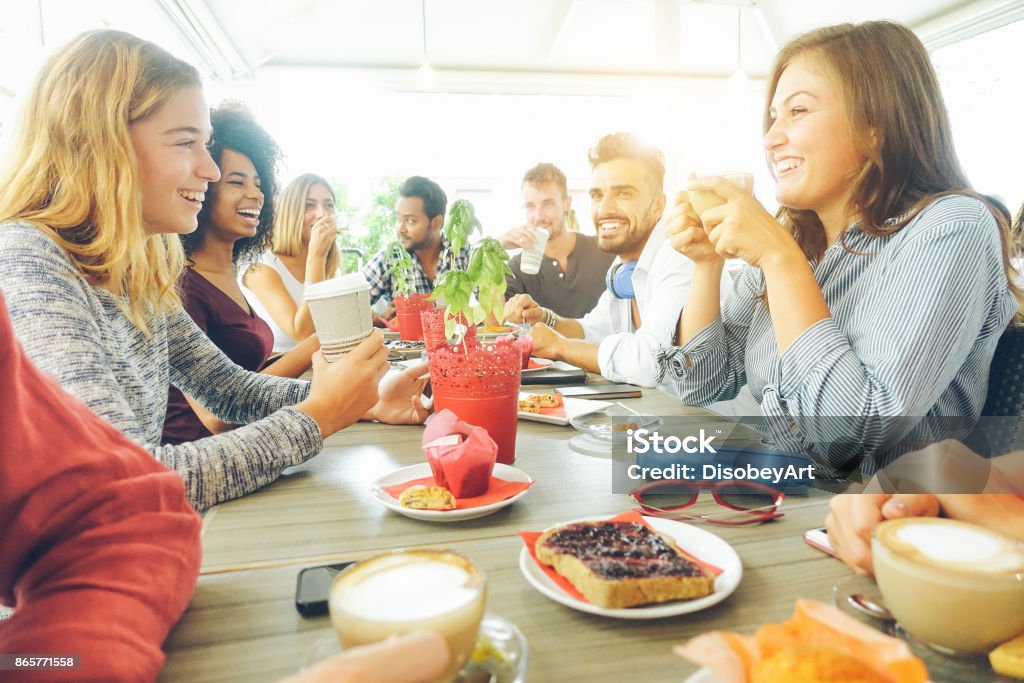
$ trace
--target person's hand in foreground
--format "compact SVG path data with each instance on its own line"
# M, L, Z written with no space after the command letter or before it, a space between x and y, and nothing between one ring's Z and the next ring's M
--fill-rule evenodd
M367 414L378 401L378 384L387 371L387 352L380 332L374 331L341 359L332 363L327 362L321 350L313 355L313 379L308 397L295 406L312 417L320 426L322 435L326 437L348 426Z
M285 679L282 683L425 683L436 680L448 664L450 655L446 641L437 632L421 631L390 638L379 643L353 648L330 658L305 671Z
M830 503L830 510L826 519L829 541L839 557L859 574L866 575L872 574L871 537L874 528L883 520L911 517L937 517L941 508L938 497L930 494L866 494L842 494L834 496Z
M547 313L529 294L517 294L510 298L506 303L503 311L505 320L518 324L527 323L535 323L547 320Z
M363 418L390 424L422 424L430 413L422 404L421 397L428 380L429 366L426 362L410 367L399 373L386 378L379 386L379 400Z
M565 336L542 323L537 323L530 329L530 335L533 340L533 346L532 355L541 358L556 360L563 360L561 353L563 344L567 341Z
M499 237L499 241L504 249L529 248L536 244L536 235L531 227L524 225L509 229Z

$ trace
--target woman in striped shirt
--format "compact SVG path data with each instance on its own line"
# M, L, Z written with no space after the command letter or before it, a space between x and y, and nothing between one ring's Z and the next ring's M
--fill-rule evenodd
M660 349L655 356L662 379L670 381L681 401L695 406L732 398L745 383L760 403L769 442L783 449L810 452L819 463L835 470L874 469L873 459L902 448L900 441L930 441L950 426L937 424L950 417L967 429L979 416L985 396L989 366L999 336L1020 308L1021 294L1012 281L1007 215L970 188L955 154L948 118L936 77L924 46L909 29L887 21L821 28L794 39L775 58L764 116L764 142L767 160L777 180L778 215L773 218L754 198L721 179L691 180L690 188L715 191L727 202L697 215L683 194L670 216L668 234L675 248L696 262L696 272L679 324L679 347ZM726 257L739 257L747 263L720 307L718 279Z

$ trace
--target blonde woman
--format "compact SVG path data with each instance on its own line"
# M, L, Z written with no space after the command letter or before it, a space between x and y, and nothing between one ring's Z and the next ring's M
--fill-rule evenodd
M312 284L334 277L338 269L339 257L336 241L338 231L335 214L336 206L333 190L325 179L315 174L307 173L296 178L282 191L274 218L271 249L243 273L242 284L258 315L269 322L274 333L274 353L286 352L314 332L312 318L302 295L306 284Z
M377 392L377 383L386 370L386 351L379 335L371 335L342 361L328 365L318 352L311 383L248 372L229 361L183 310L174 287L185 260L178 236L195 230L207 187L221 176L206 147L212 129L197 70L156 46L126 33L104 30L82 34L46 61L29 96L21 125L13 140L13 157L0 176L0 288L6 297L15 331L30 358L98 414L182 476L189 501L197 510L251 492L273 481L285 467L298 464L320 451L323 438L363 417L394 421L423 421L418 394L421 383L408 377ZM219 418L242 426L231 432L175 446L159 446L169 388L173 383Z
M923 45L910 29L887 21L821 28L796 38L780 50L771 73L763 120L764 151L777 182L778 216L771 216L754 198L722 179L691 180L690 189L712 190L728 201L698 215L683 194L669 217L668 235L674 247L697 264L678 329L680 346L659 351L656 363L684 403L698 405L733 398L745 383L758 401L775 446L813 454L818 462L839 471L872 470L906 442L925 442L943 437L943 428L929 419L957 419L966 430L978 419L985 398L988 372L999 337L1019 310L1020 297L1009 261L1008 215L972 189L956 157L949 121L936 75ZM729 255L747 262L721 305L718 279Z

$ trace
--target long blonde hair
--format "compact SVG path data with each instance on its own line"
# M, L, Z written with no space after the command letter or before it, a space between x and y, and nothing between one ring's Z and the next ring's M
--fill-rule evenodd
M316 174L306 173L293 180L282 190L274 217L272 245L272 251L276 254L288 256L298 255L302 251L303 233L303 225L305 218L305 208L308 192L315 184L325 187L334 197L334 191L326 179ZM339 266L340 258L336 243L331 245L327 255L325 272L331 278Z
M1015 282L1017 273L1009 260L1016 250L1011 235L1008 211L972 188L957 158L950 123L938 80L924 45L910 29L892 22L874 21L855 25L846 24L816 29L794 38L778 52L771 71L762 127L766 135L773 123L769 109L783 71L798 58L807 57L826 74L839 93L853 139L866 161L851 182L852 192L850 215L859 215L863 232L874 237L898 232L936 198L954 193L975 197L988 207L1001 231L1004 267L1011 290L1018 301L1018 321L1024 294ZM791 230L808 259L820 258L826 248L824 227L814 212L781 207L778 217Z
M83 33L51 56L43 66L25 104L9 163L0 176L0 222L25 221L46 232L69 256L76 269L92 284L102 284L116 294L130 320L148 335L151 316L181 309L174 285L185 262L178 236L147 236L143 229L140 173L128 126L156 112L179 88L201 86L198 70L153 44L121 31L100 30Z

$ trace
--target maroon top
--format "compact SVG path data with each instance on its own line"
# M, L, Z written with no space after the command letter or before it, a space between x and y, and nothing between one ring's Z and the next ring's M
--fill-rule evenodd
M273 333L268 324L249 309L245 310L226 294L191 268L187 268L179 280L179 288L185 309L197 324L207 335L234 363L250 371L259 371L272 353ZM172 385L169 390L167 416L165 420L162 444L177 444L195 441L211 435L193 411L182 393Z

